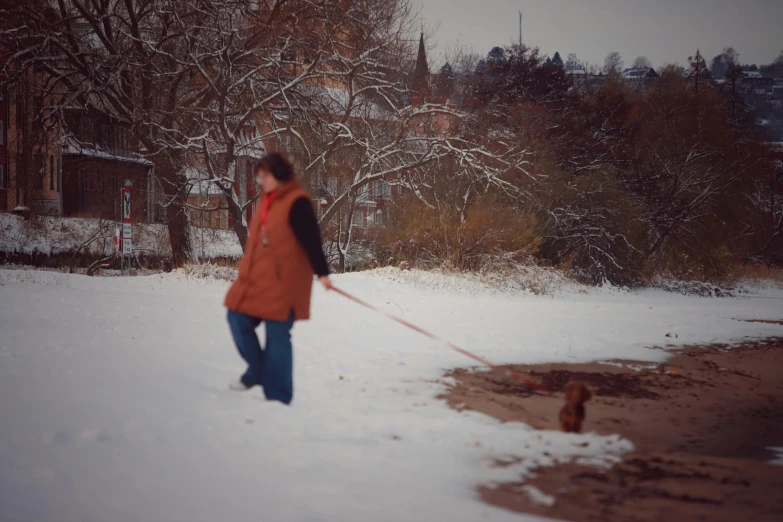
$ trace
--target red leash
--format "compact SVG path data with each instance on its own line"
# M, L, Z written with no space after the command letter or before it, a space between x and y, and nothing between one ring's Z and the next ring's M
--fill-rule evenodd
M340 289L333 286L332 290L352 301L360 305L384 316L452 349L485 365L497 372L524 384L529 387L548 393L550 392L546 387L508 369L497 366L491 363L485 359L466 350L427 331L407 321L384 311Z

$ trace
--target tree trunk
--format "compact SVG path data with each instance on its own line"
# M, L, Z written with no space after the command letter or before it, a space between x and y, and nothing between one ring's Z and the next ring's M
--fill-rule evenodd
M241 246L243 252L245 252L248 235L248 225L246 225L243 219L243 211L239 205L232 196L232 191L228 191L227 198L228 210L230 215L233 220L233 227Z
M169 212L173 211L174 215L169 217L168 222L168 229L172 253L172 263L173 267L182 267L191 257L190 231L184 205L182 204L182 200L174 200L169 207Z
M190 232L186 210L186 181L184 175L176 167L174 159L164 154L159 154L153 159L156 175L160 180L167 203L167 224L172 254L172 266L181 267L192 257L191 249Z
M346 258L346 257L340 247L338 245L338 253L339 257L338 264L338 269L339 273L345 273L346 269L346 264L345 266Z

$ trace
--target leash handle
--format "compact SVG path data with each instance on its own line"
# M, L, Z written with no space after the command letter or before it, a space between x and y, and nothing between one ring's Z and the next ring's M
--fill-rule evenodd
M493 364L487 360L433 334L432 333L405 320L378 308L332 285L333 291L354 302L368 309L384 316L420 334L446 346L488 367L494 371L522 383L531 388L544 392L549 393L548 389L542 385L506 368L501 367Z

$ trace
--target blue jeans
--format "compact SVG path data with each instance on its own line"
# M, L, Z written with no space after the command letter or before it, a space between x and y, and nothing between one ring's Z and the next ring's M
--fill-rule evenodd
M262 386L266 399L290 404L293 397L293 365L292 348L290 332L293 326L294 318L293 310L287 321L266 321L266 349L261 347L255 330L264 320L229 310L227 318L233 338L240 354L249 366L240 379L248 388L257 385Z

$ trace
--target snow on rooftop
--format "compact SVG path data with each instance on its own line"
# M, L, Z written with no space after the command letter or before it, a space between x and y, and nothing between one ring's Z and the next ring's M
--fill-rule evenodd
M133 163L149 167L153 166L151 161L137 154L125 155L118 155L104 148L96 146L86 145L79 142L71 137L67 137L64 141L62 147L62 155L76 155L85 157L130 163Z
M652 78L657 76L653 68L649 67L643 67L639 68L628 68L624 70L621 74L622 77L626 79L638 79L648 77Z

